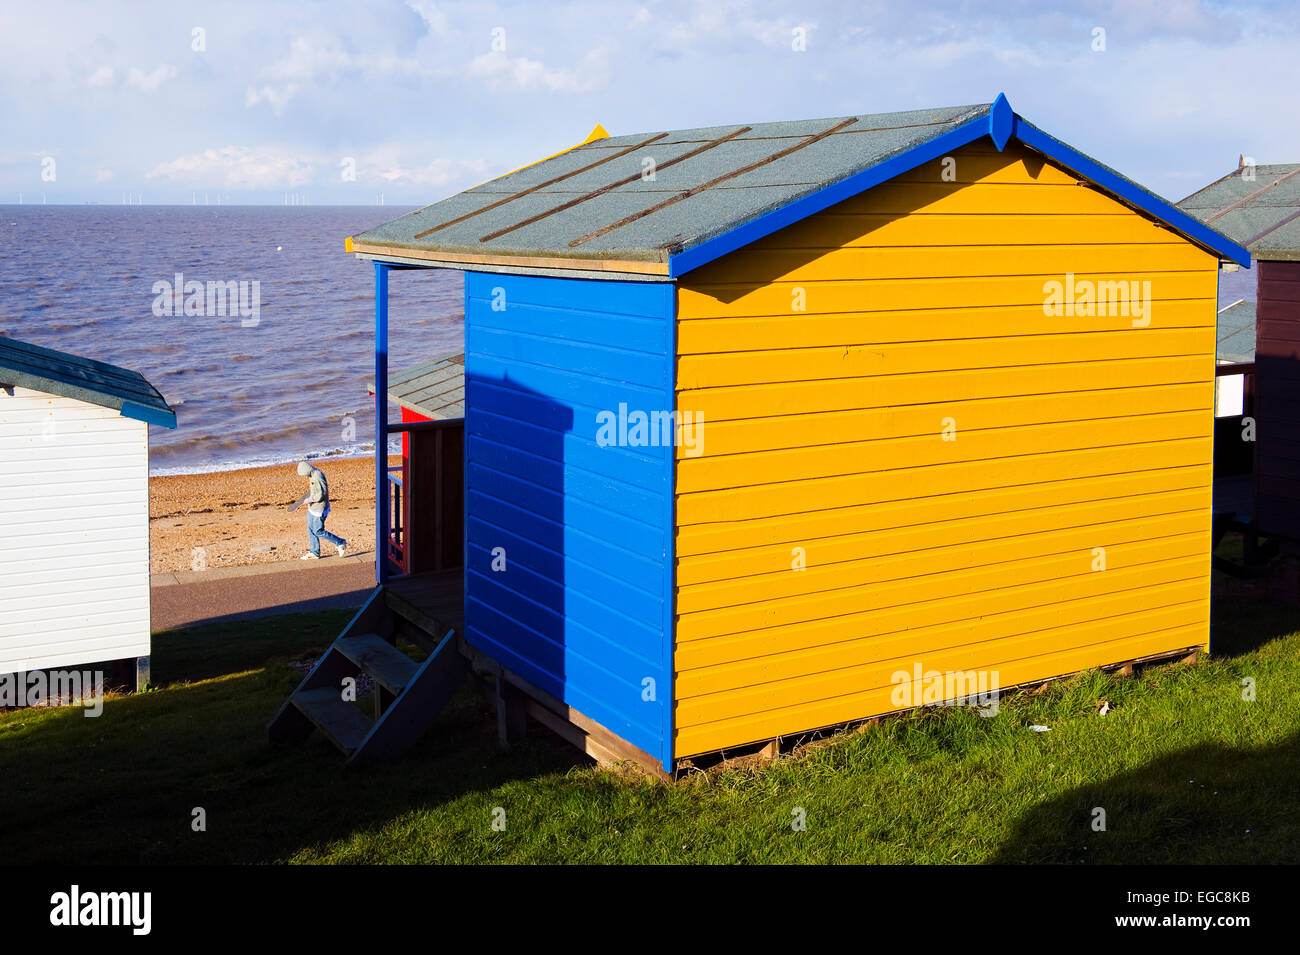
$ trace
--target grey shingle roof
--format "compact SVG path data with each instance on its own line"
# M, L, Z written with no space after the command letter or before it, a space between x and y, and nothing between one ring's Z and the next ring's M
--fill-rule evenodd
M1220 312L1217 318L1217 340L1216 357L1218 361L1239 363L1255 361L1256 309L1255 303L1242 300L1231 305Z
M138 372L79 356L34 345L0 335L0 382L82 401L119 411L126 416L171 428L176 426L175 416L160 393Z
M691 247L875 165L989 112L989 104L824 119L714 127L610 137L592 142L438 202L353 237L356 243L392 248L479 255L538 256L664 263L673 251ZM751 166L755 167L717 183L698 193L603 233L604 228L680 194ZM646 159L654 162L654 179L642 178ZM800 148L769 162L767 158L794 147ZM801 146L818 134L828 135Z
M1248 248L1256 258L1292 260L1300 259L1300 164L1274 164L1240 168L1179 202L1178 207Z
M439 419L464 417L464 353L458 352L389 374L388 397L400 406L429 418ZM371 381L368 386L373 394L375 384Z

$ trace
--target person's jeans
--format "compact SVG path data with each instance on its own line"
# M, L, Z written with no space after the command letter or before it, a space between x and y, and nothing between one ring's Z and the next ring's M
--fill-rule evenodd
M320 540L323 539L338 546L342 546L346 544L345 540L325 530L325 519L329 512L328 509L320 515L308 514L308 529L311 553L317 556L320 554L319 545Z

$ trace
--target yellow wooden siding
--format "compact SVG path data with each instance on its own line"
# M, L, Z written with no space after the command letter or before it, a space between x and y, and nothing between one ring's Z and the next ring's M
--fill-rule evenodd
M955 182L941 179L941 163L931 163L691 273L678 287L678 410L702 414L700 455L679 446L676 480L675 756L680 757L891 711L895 671L993 670L1003 686L1207 642L1217 259L1025 149L972 146L955 153ZM1150 283L1150 311L1098 316L1044 314L1045 282L1067 280ZM1104 548L1106 570L1094 570L1097 548Z

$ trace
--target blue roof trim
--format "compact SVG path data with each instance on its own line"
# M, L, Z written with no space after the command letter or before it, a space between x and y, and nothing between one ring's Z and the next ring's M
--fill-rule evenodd
M1026 145L1056 160L1137 208L1159 219L1191 240L1244 267L1250 267L1252 257L1246 249L1164 200L1058 140L1017 116L1014 135Z
M989 119L989 134L999 152L1003 150L1014 131L1016 117L1004 93L1000 93L990 108Z
M1250 267L1251 255L1246 249L1123 176L1043 132L1013 112L1004 93L999 93L988 113L822 189L669 258L669 278L678 277L923 164L988 135L1000 152L1012 137L1073 170L1134 207L1158 219L1192 241L1239 265Z
M743 225L673 256L669 260L669 278L675 278L862 192L980 138L989 132L989 115L976 116L957 128L902 152L878 164L832 184L821 190L758 217Z
M174 412L144 406L128 401L123 401L120 412L121 416L143 421L150 424L173 429L177 428L177 421Z

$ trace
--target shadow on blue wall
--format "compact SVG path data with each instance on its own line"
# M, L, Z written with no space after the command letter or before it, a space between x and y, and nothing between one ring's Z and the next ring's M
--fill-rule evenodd
M565 622L566 616L564 435L573 430L573 409L515 383L472 374L467 370L466 383L466 636L474 643L523 676L554 693L566 680ZM523 423L495 413L506 408Z

